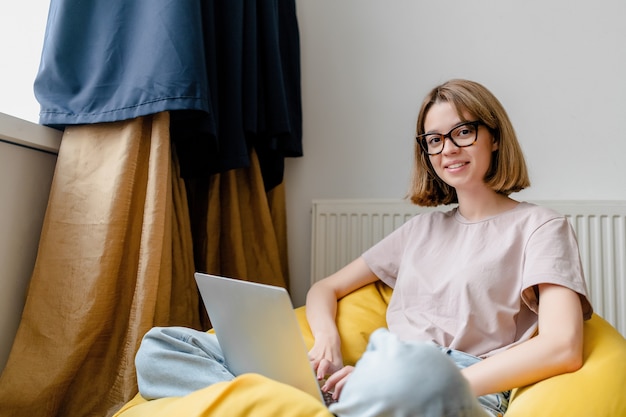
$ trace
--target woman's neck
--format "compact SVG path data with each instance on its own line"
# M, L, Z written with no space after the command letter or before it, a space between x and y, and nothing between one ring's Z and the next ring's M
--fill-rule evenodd
M457 193L459 204L458 212L466 219L472 221L479 221L512 209L516 207L518 202L504 195L497 193L489 188L481 190L475 190L471 192L463 193Z

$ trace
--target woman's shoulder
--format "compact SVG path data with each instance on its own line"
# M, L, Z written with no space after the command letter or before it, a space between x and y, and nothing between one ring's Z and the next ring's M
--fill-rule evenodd
M559 219L566 220L566 217L561 213L551 208L534 203L523 201L517 205L517 211L522 214L526 217L533 218L537 220L546 222L552 220Z
M529 237L534 236L552 239L562 239L569 240L567 237L572 235L573 230L567 217L563 214L549 207L543 206L539 204L526 202L521 202L515 211L514 215L503 219L501 223L503 229L515 230Z

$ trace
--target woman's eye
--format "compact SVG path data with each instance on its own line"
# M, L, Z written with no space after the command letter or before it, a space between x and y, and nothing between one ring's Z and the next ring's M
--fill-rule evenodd
M440 144L441 139L438 135L434 135L427 138L427 143L430 145L437 145L439 142Z
M474 127L470 125L466 126L462 126L458 128L455 132L454 136L461 138L468 137L473 135L475 131Z

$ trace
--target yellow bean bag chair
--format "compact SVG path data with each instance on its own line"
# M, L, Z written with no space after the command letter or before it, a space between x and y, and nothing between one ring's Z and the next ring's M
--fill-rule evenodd
M595 314L584 326L584 365L579 371L554 377L514 391L506 417L626 417L626 340L609 324ZM165 417L176 416L195 417L218 416L240 417L252 415L256 417L295 416L320 417L332 417L325 407L307 394L288 386L255 374L244 374L229 382L219 383L185 396L146 401L139 394L119 411L114 417ZM365 349L370 333L375 329L386 326L385 313L392 290L381 282L364 287L340 300L338 310L337 321L342 340L343 355L346 364L355 364ZM307 346L312 346L313 339L305 317L304 308L297 308L296 312Z

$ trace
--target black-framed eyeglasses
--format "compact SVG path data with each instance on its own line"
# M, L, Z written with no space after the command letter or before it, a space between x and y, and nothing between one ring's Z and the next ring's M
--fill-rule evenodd
M429 155L435 155L439 154L443 151L446 138L450 139L456 147L467 147L473 145L477 140L479 126L484 123L480 121L473 121L469 122L464 122L452 128L447 134L435 133L429 133L418 135L416 140L425 152Z

